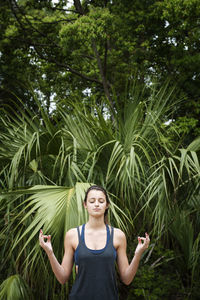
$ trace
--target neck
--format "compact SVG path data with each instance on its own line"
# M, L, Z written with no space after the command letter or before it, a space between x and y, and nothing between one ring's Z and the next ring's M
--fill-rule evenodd
M105 227L104 216L100 218L94 218L90 216L89 215L89 219L87 223L88 227L96 229L100 228L98 229Z

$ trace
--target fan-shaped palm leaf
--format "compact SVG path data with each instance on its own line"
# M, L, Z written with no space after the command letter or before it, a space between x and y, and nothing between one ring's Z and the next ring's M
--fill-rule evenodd
M30 289L28 285L21 276L17 274L18 275L13 275L9 277L4 281L1 283L0 290L0 299L9 300L22 300L33 299L33 296Z

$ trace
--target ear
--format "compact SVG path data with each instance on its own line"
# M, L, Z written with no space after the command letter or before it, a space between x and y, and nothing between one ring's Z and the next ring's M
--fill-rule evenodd
M83 205L85 209L87 209L87 205L85 201L83 201Z

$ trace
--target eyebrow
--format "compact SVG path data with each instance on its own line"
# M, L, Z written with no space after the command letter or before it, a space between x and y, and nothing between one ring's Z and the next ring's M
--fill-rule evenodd
M92 197L87 200L96 200L94 199L102 200L106 200L106 199L101 197L99 198Z

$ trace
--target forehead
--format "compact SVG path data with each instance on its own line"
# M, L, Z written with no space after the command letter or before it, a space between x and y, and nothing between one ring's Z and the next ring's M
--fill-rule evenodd
M106 199L106 197L104 193L102 191L98 190L90 190L87 196L87 199L92 198L101 198Z

